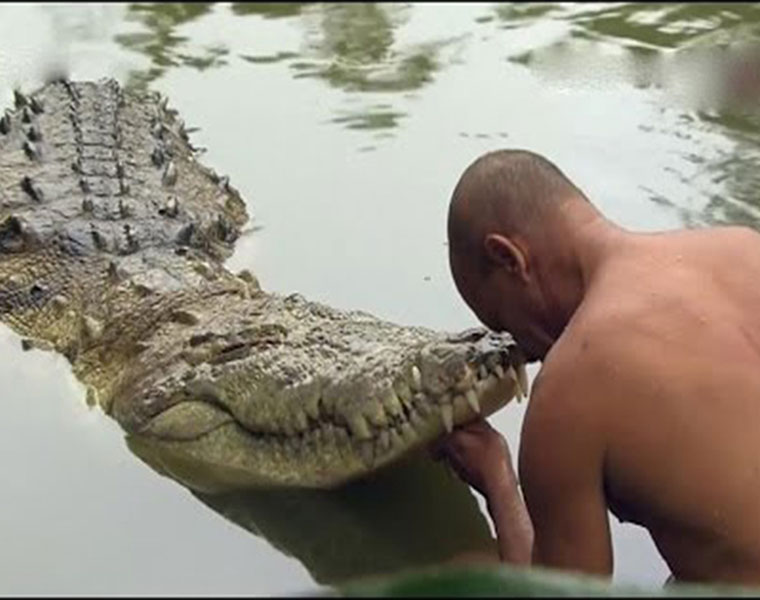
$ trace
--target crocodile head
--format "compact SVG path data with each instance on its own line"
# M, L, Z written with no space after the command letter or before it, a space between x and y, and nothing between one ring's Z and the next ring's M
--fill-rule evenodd
M141 446L163 465L156 465L193 489L208 490L270 486L332 487L380 468L417 447L428 444L457 425L493 412L517 395L527 393L523 354L510 336L477 329L454 335L388 323L360 311L345 312L295 296L281 297L262 293L260 301L252 301L248 309L234 313L219 299L200 312L205 317L183 334L184 344L176 344L179 335L173 330L163 335L174 347L157 350L167 367L157 366L154 377L134 388L115 405L115 416L132 435L131 446Z

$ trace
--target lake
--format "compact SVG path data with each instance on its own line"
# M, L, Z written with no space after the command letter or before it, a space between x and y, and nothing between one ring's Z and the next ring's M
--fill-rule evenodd
M0 8L0 100L10 107L15 86L31 92L54 73L80 80L114 77L125 85L160 90L192 129L191 141L207 149L201 160L227 176L246 200L252 219L228 263L232 269L251 268L267 291L294 293L341 308L358 308L399 323L457 330L479 325L456 292L448 269L445 222L450 194L463 169L482 152L503 147L525 148L547 155L612 219L630 229L650 231L726 223L760 224L760 126L753 103L760 85L754 44L760 33L759 4L292 4L3 4ZM63 357L39 351L22 352L19 337L2 325L0 339L3 417L0 421L0 470L3 474L3 509L0 513L0 594L297 594L322 589L303 562L209 508L176 483L158 475L129 452L118 425L85 403L85 394ZM612 519L616 581L659 587L669 574L645 530ZM490 419L517 451L524 405L511 404Z

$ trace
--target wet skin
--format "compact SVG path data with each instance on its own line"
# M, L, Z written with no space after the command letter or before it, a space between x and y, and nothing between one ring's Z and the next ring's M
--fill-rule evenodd
M457 431L444 442L444 450L462 476L486 495L498 531L512 531L513 541L499 540L503 559L528 564L524 549L530 549L535 564L609 575L613 564L607 508L620 519L645 526L677 580L741 582L760 582L760 414L760 235L746 228L735 227L654 234L624 234L620 241L601 252L574 313L544 358L525 417L519 459L519 478L530 519L520 511L521 500L507 447L484 421Z

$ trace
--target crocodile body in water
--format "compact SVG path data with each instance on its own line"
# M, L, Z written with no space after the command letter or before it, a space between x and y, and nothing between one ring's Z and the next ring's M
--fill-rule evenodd
M26 339L24 343L64 353L88 391L88 398L121 424L131 442L165 458L165 470L191 488L208 491L267 486L330 487L378 469L480 412L488 415L527 389L523 355L509 335L476 330L451 334L393 324L359 311L342 311L292 295L265 293L248 271L235 275L222 266L247 218L244 201L226 179L200 164L180 118L158 94L126 91L111 80L96 82L53 81L29 96L16 91L15 106L0 117L0 319Z

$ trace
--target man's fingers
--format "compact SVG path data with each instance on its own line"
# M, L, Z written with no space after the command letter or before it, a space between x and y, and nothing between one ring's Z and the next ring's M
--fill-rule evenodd
M481 418L458 427L450 433L442 436L427 446L428 454L432 460L439 461L444 459L460 461L477 448L479 440L495 431L485 419Z

